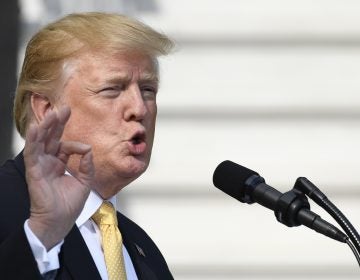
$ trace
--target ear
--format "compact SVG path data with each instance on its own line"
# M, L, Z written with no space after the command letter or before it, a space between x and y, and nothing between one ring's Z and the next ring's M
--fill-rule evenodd
M52 105L48 97L42 95L37 93L32 93L31 98L31 104L32 110L36 119L36 120L38 123L43 120L45 115L52 107Z

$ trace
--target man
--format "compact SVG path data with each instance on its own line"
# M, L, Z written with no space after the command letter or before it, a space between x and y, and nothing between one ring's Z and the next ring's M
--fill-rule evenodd
M157 56L169 54L173 44L167 37L132 19L119 15L101 13L72 14L44 28L35 35L28 44L15 98L14 115L18 131L25 139L25 149L14 160L8 161L0 169L0 279L126 279L172 279L169 269L158 248L141 228L118 212L117 221L102 223L114 219L108 216L116 202L116 194L145 171L149 163L153 141L157 108L156 97L159 81Z

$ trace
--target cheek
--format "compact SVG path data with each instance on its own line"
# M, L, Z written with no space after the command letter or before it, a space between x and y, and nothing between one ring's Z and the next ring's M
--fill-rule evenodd
M157 112L157 106L155 102L154 104L152 104L148 105L149 118L148 116L148 118L150 126L153 126L154 127L156 122Z
M156 114L153 115L152 114L150 118L149 116L147 123L147 127L148 133L152 135L153 136L155 131L156 121Z
M83 140L88 138L88 135L84 135L84 134L86 131L85 129L84 131L77 126L75 127L71 125L73 124L68 124L65 128L62 138L63 141L74 141L83 143L88 144Z
M69 141L77 141L85 143L90 144L89 141L93 132L94 126L91 121L87 120L83 117L76 114L77 113L72 113L72 114L68 122L65 127L63 135L63 139Z

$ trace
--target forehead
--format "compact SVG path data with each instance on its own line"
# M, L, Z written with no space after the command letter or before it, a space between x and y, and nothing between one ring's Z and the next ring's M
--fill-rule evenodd
M80 54L75 58L64 63L63 70L65 81L72 78L77 78L86 79L93 82L97 82L106 79L126 78L130 79L134 78L158 81L158 64L157 59L143 54L127 52L129 53L111 53L96 51L91 51Z

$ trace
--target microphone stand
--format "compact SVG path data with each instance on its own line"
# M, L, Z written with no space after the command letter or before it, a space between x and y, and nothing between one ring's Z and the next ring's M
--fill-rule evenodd
M323 192L305 177L299 177L296 181L294 186L294 190L296 190L303 194L307 195L310 198L332 216L335 220L342 228L344 230L348 237L345 241L349 246L356 258L360 267L360 236L356 230L350 222L345 216L326 196Z

